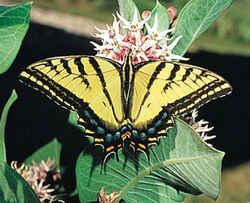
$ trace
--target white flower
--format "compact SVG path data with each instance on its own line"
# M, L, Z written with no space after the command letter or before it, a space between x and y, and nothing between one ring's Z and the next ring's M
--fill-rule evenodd
M32 185L31 185L33 190L34 190L39 197L41 202L44 202L45 200L49 200L49 202L57 201L56 200L56 196L54 195L50 195L50 193L54 192L54 189L48 187L50 187L49 183L48 185L44 185L44 181L46 180L42 179L39 181L34 181Z
M146 19L145 19L141 21L139 21L138 14L138 12L136 8L134 11L134 15L132 23L131 23L124 18L117 12L117 15L124 25L123 28L126 29L127 29L132 32L138 32L142 30L145 24L150 17L149 15Z
M145 24L147 31L149 39L157 41L166 40L171 40L167 38L166 39L166 35L169 33L170 33L174 31L174 28L170 29L167 29L163 31L159 32L158 29L158 16L156 13L154 21L154 26L153 24L152 28L147 24L149 23L145 23Z
M139 45L142 43L137 44L139 43L135 44L137 45L132 45L131 50L131 54L133 57L133 59L135 59L137 63L141 63L140 62L149 60L145 53L143 49L143 45Z
M188 119L190 124L193 128L201 137L204 141L210 140L215 138L216 137L215 135L209 136L208 133L209 132L213 130L215 128L213 127L208 127L209 122L204 120L201 120L197 122L196 119L198 115L198 111L195 109L194 109L190 118L186 118ZM213 145L209 144L207 145L211 146Z
M178 41L182 38L182 36L178 36L169 46L167 42L164 43L161 48L156 55L161 58L162 58L168 61L177 60L189 60L189 59L172 53L173 48L177 45Z

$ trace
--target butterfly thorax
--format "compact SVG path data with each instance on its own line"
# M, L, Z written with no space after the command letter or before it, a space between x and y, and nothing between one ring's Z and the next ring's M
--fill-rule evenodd
M131 92L133 87L132 87L134 83L133 82L133 68L132 61L131 57L127 56L126 55L125 60L124 58L125 62L122 66L122 75L121 79L122 81L121 92L123 93L122 97L124 97L124 101L123 103L124 105L125 119L129 118L128 112L129 114L129 108L131 97Z

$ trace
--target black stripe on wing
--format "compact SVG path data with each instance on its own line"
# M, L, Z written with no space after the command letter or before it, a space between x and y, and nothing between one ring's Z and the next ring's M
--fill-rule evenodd
M161 70L165 68L165 62L164 62L160 63L160 64L156 66L154 73L152 75L146 88L147 90L146 94L144 96L138 112L141 112L141 110L143 107L147 99L150 94L150 91L149 91L154 82L158 75L159 73L160 75ZM145 63L140 63L140 65L136 67L136 68L133 74L132 79L133 87L134 85L135 75L138 70L141 70L139 69L145 65L146 64L151 62L143 62ZM132 88L132 90L130 94L131 95L135 94L134 93ZM131 104L132 100L130 100L129 106L133 105ZM134 120L133 118L133 121L137 119L136 117Z
M89 57L89 62L93 67L96 72L96 73L98 76L103 88L102 91L103 89L104 94L106 97L112 109L113 117L115 118L116 122L121 124L123 121L123 119L121 120L118 119L115 113L115 109L111 99L110 93L108 92L107 87L106 81L105 81L103 73L101 70L100 66L97 61L96 61L94 57ZM121 71L119 71L119 69L115 66L118 71L120 76L121 76ZM121 80L121 84L122 86L122 82Z
M25 73L29 75L29 77L25 77L21 75L19 76L19 80L28 86L29 86L39 91L56 103L62 106L67 109L75 111L80 108L83 107L83 103L82 99L79 98L70 91L65 88L59 84L42 72L36 69L32 70L33 69L27 69L26 68Z
M192 110L200 108L203 105L214 99L225 96L231 92L231 88L225 88L227 89L220 88L220 87L226 83L226 81L213 81L203 86L199 89L179 99L172 103L170 103L165 107L172 113L170 114L179 115L184 115L188 113L192 112ZM210 92L213 91L213 95L209 95L208 92ZM219 91L215 91L216 87L217 89L219 87L220 89Z
M39 70L34 70L28 69L24 71L31 76L29 77L24 77L21 75L19 76L19 80L28 86L29 86L39 91L50 99L57 104L69 110L76 111L78 114L80 119L78 120L84 120L87 122L82 122L78 121L78 123L87 129L91 130L96 131L97 127L102 127L100 128L106 129L103 123L99 117L95 114L93 110L90 109L88 104L84 102L81 98L79 98L70 91L60 85ZM36 81L34 81L30 79L31 77L36 78ZM40 82L44 85L39 85L38 82ZM49 87L47 88L43 87L45 86ZM51 93L54 92L55 94Z

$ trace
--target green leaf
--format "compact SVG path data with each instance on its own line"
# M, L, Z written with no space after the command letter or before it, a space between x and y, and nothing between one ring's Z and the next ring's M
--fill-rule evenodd
M169 16L166 8L160 4L158 0L156 2L156 6L154 8L151 13L150 19L146 22L150 25L151 29L154 25L156 21L155 20L156 15L158 19L157 26L157 31L160 32L164 31L165 30L169 29Z
M216 150L208 146L192 128L179 119L176 119L175 126L169 130L167 138L161 138L159 146L150 147L150 166L143 153L140 153L137 161L133 152L124 151L119 153L119 162L114 159L110 158L107 162L101 175L101 166L102 152L96 150L97 148L90 145L85 149L85 153L81 154L78 159L76 168L77 184L78 191L81 202L95 201L97 194L103 186L106 193L110 194L115 191L119 192L121 198L128 202L137 202L135 201L150 203L182 202L187 194L199 194L203 193L216 200L220 191L221 182L221 164L224 153Z
M223 11L231 5L232 0L190 0L184 7L179 14L173 40L179 36L183 36L182 37L178 44L174 47L173 52L178 55L183 56L193 42L210 26Z
M7 162L6 157L5 140L5 127L6 125L8 112L11 106L17 98L18 97L15 90L13 90L11 95L6 103L1 116L0 123L0 161Z
M54 139L47 144L43 146L36 151L24 161L26 162L24 163L28 164L32 164L32 161L36 161L34 162L39 163L43 160L46 162L48 159L49 158L53 160L55 160L56 165L59 166L60 157L61 149L61 145L55 137Z
M140 16L139 11L136 5L133 0L118 0L119 8L119 12L121 16L127 20L127 21L132 22L134 18L134 13L137 12L138 21L139 19L140 21Z
M30 16L30 10L32 5L31 1L26 3L22 3L14 6L0 6L0 62L0 74L3 73L8 70L8 69L12 63L16 56L19 50L20 46L29 26Z
M0 161L0 202L8 202L29 203L40 203L39 199L28 183L14 170L8 166L5 162Z

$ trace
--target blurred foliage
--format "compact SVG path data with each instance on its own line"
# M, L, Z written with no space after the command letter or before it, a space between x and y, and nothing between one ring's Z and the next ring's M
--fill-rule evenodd
M99 8L109 9L112 8L112 10L116 8L118 8L118 4L116 0L109 0L111 1L105 0L79 0L77 1L82 1L90 3L95 5ZM155 0L134 0L134 1L139 9L142 11L142 10L149 9L151 10L155 5ZM183 7L186 2L188 2L188 0L177 0L179 1L173 0L159 0L159 2L166 6L173 6L173 5L178 8L179 8ZM73 0L69 0L67 1L71 1ZM78 0L74 0L76 1Z
M222 39L226 38L230 38L239 42L250 42L250 15L249 11L250 5L250 1L244 0L240 0L242 1L234 2L234 3L230 9L222 15L210 29L209 32L211 34L216 34L216 36Z
M235 0L230 8L225 11L208 30L208 31L199 38L192 46L192 50L200 50L200 49L217 52L239 54L246 55L250 55L250 49L248 48L250 44L250 15L249 11L250 7L250 0L243 0L237 1ZM111 13L115 13L118 9L118 5L117 0L35 0L34 5L47 9L56 9L65 12L69 12L78 15L87 16L106 23L112 23L113 18ZM179 12L188 0L159 0L164 6L168 7L172 6L176 7ZM151 10L154 6L156 0L135 0L136 3L141 11L147 9ZM15 0L20 2L26 0Z
M250 0L242 0L240 1L234 1L231 7L222 14L208 30L194 45L194 49L200 49L218 52L223 53L237 54L246 55L250 56L250 48L249 50L250 42L250 15L249 11L250 7Z
M249 11L250 5L250 0L242 0L240 1L234 2L230 9L227 10L211 27L208 32L209 34L214 35L221 39L230 38L239 42L244 42L242 43L249 42L250 44L250 15ZM108 9L112 8L112 10L117 8L117 1L113 0L112 1L102 0L77 0L82 1L89 2L94 4L100 8ZM166 7L175 6L179 11L181 7L183 7L188 0L160 0ZM141 9L139 10L152 9L155 3L155 0L135 0L136 4Z

